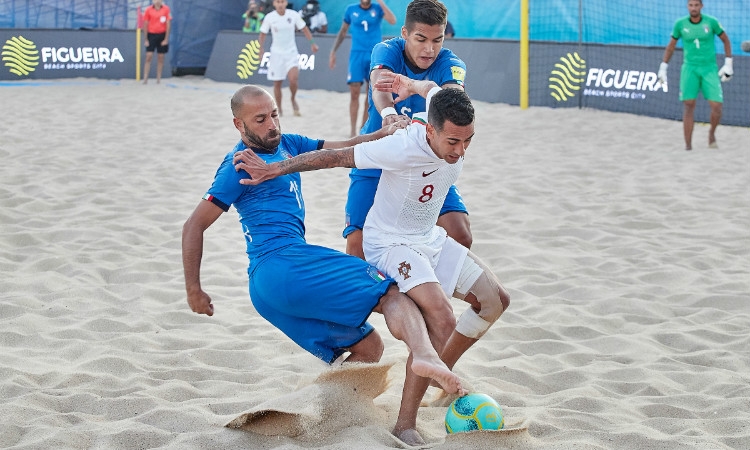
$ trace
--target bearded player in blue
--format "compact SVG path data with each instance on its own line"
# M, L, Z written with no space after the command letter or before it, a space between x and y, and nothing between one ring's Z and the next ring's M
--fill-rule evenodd
M305 239L304 212L300 174L291 174L257 186L241 185L240 180L249 176L234 169L233 158L235 152L249 148L269 163L321 148L340 148L382 137L404 126L403 122L371 134L358 136L347 141L323 141L296 135L281 133L277 106L272 96L258 86L244 86L235 93L231 101L234 124L243 139L225 157L215 176L213 184L183 227L182 252L188 304L194 312L211 316L214 312L213 299L202 289L200 277L204 232L232 205L239 214L250 264L248 269L250 297L257 312L307 351L329 364L348 352L345 362L378 362L383 352L383 340L366 320L373 311L382 313L393 336L407 343L413 357L412 370L421 376L433 378L448 392L465 394L458 377L441 361L430 340L422 314L414 302L398 290L395 282L361 259L327 248L308 244Z
M441 87L463 89L466 70L466 64L451 51L443 47L444 35L448 11L439 0L412 0L407 7L405 23L401 31L402 36L379 43L373 49L371 57L371 85L369 93L368 119L361 131L363 134L372 132L417 113L426 111L425 98L415 95L395 102L393 94L372 89L372 85L376 83L383 72L394 72L415 80L431 80ZM362 247L362 230L366 216L372 205L381 171L374 169L355 169L350 172L350 184L346 206L346 226L342 235L347 239L346 253L364 258ZM467 248L471 248L472 238L467 210L457 188L453 185L445 201L437 223L455 240Z

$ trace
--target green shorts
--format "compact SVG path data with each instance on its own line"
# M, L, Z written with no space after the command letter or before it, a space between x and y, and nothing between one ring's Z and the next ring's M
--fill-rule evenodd
M681 69L680 84L680 92L679 97L681 101L697 99L698 93L702 92L704 99L715 102L723 103L723 94L720 79L718 73L718 68L715 64L701 65L695 65L683 64Z

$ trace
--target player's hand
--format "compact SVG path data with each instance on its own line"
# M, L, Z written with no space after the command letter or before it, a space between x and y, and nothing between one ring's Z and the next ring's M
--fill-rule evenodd
M385 128L391 125L399 123L403 121L408 125L410 119L407 115L402 115L392 114L387 116L382 119L382 127Z
M209 295L202 290L192 293L189 293L187 301L192 311L199 314L205 314L209 316L212 316L214 312L214 307L212 303Z
M733 74L733 65L731 57L726 57L725 62L721 69L720 69L718 73L722 82L725 82L729 80Z
M438 86L434 81L428 80L413 80L401 74L396 74L389 71L382 71L378 79L373 85L377 90L398 94L394 100L394 104L404 100L412 95L420 95L426 98L431 89Z
M392 115L387 118L397 118L386 125L384 124L382 128L382 137L390 135L396 132L397 130L405 128L409 125L411 121L408 116L402 115Z
M329 56L329 67L330 69L334 69L336 64L336 57L334 53L331 53Z
M662 62L660 65L658 72L657 77L658 82L664 85L667 85L667 73L668 65L666 62Z
M246 172L250 175L251 179L241 179L239 183L246 185L256 185L261 183L276 176L271 172L271 168L263 159L258 156L250 149L246 149L235 153L233 157L233 161L236 171L242 170Z
M311 45L311 50L314 54L315 53L318 51L319 47L317 44L313 43Z
M413 80L403 75L394 73L390 71L382 70L377 80L372 87L379 91L398 94L394 100L394 104L398 103L415 94L415 84Z

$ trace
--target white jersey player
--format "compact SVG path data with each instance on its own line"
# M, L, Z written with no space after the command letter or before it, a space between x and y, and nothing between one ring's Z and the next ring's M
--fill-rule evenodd
M267 79L274 83L274 95L280 116L282 112L282 84L285 79L289 80L292 107L295 115L301 115L296 99L296 94L298 89L299 69L299 55L296 43L295 30L301 30L310 43L312 52L317 52L318 48L314 41L311 33L304 20L298 12L287 8L288 0L273 0L274 10L265 16L261 25L258 41L260 49L258 54L263 55L266 37L269 33L273 36L270 51L271 53L267 68Z
M437 156L428 144L426 124L417 119L408 127L395 133L390 139L372 141L370 145L360 144L354 147L355 167L383 169L373 205L368 214L363 229L363 249L367 260L396 279L402 292L407 292L414 287L427 282L439 282L448 296L452 296L462 262L468 249L447 238L445 230L435 224L449 189L457 180L463 165L463 155L453 164ZM451 245L451 257L443 259L445 266L437 278L436 270L444 245Z
M434 345L444 362L451 368L465 351L478 340L501 315L509 305L509 295L488 267L475 255L452 239L435 223L449 188L457 179L461 171L464 155L474 135L474 108L464 90L439 88L434 82L410 80L402 75L381 76L374 88L399 93L397 99L417 93L427 98L427 123L416 122L388 137L338 150L319 150L268 165L250 150L237 153L234 159L236 168L246 170L252 178L241 181L246 184L256 184L283 174L334 167L378 168L382 170L373 206L368 214L363 231L363 243L366 259L397 281L400 289L412 298L422 311ZM408 406L411 401L414 419L429 380L423 380L417 392L404 392L399 419L410 423L410 418L402 418L401 414L410 414ZM464 300L470 305L457 321L449 300L451 296Z

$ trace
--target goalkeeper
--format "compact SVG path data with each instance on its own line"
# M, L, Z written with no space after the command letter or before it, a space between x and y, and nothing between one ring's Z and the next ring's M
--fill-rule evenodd
M733 74L731 44L726 32L716 18L700 13L703 6L702 0L689 0L687 4L689 15L676 21L672 32L670 41L665 50L664 56L658 72L658 81L666 85L668 63L672 56L679 38L683 40L684 59L680 76L680 100L684 103L683 118L683 125L686 150L692 150L692 135L694 124L694 113L699 90L709 103L711 111L708 143L710 148L718 148L715 135L715 131L721 119L723 98L721 82L729 80ZM716 60L714 36L718 36L724 44L725 56L724 65L719 69Z

